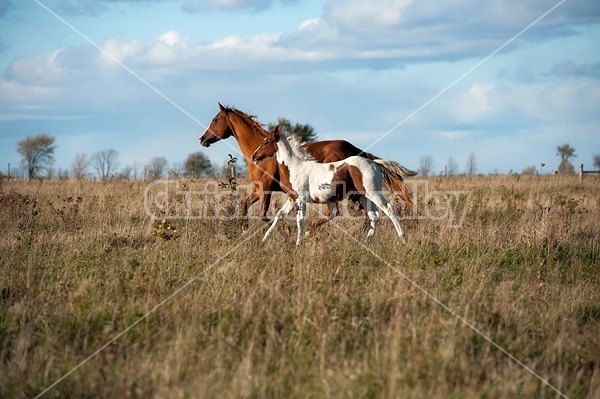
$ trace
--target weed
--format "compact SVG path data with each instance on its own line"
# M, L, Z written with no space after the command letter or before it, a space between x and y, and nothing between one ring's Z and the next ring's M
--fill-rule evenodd
M174 239L180 238L180 235L175 227L169 221L162 219L164 220L156 221L154 223L154 228L151 234L156 237L164 241L168 241Z

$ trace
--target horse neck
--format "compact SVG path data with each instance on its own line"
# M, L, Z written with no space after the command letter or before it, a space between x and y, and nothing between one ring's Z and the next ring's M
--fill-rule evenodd
M230 114L229 120L233 134L244 156L249 160L251 156L260 145L264 138L250 123L240 116L236 114Z
M294 169L302 165L303 160L296 155L292 149L290 144L285 137L282 137L277 144L278 146L278 151L276 152L276 156L278 163L285 163L290 169Z

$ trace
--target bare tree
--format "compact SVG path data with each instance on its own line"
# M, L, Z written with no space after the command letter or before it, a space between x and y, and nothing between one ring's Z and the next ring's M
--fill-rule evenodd
M108 149L96 153L92 155L92 161L91 161L93 168L97 171L98 175L101 179L105 179L111 176L111 172L113 172L117 165L118 152L113 149Z
M146 166L145 169L146 174L146 178L150 180L154 180L162 177L165 171L167 164L166 158L161 156L162 157L153 157Z
M422 156L420 160L418 172L420 176L422 176L426 177L430 175L433 167L433 159L432 157L428 155L429 156Z
M467 161L466 166L466 174L469 175L473 175L476 173L477 167L477 163L476 161L477 159L474 153L471 153Z
M171 178L180 178L183 174L184 167L182 162L178 162L173 164L172 164L168 171L168 177Z
M446 167L446 175L449 176L453 176L457 174L459 169L458 165L454 159L452 158L454 157L449 157Z
M17 150L22 158L22 166L27 172L28 179L32 179L40 172L43 170L49 170L54 162L54 151L56 147L54 144L55 138L46 134L41 134L34 137L28 137L22 140L17 143Z
M123 166L119 174L118 174L121 179L130 179L132 176L133 172L133 168L131 165L127 164Z
M574 174L574 167L570 160L571 158L575 157L575 149L568 144L564 144L557 147L557 155L561 156L561 161L558 168L558 172L564 174Z
M68 180L69 178L69 173L68 169L58 169L55 174L55 178L59 180Z
M85 153L81 153L76 155L73 161L71 166L72 174L73 178L77 180L85 179L89 174L88 170L91 165L90 161Z
M133 178L134 179L138 179L138 173L140 169L142 166L140 162L136 161L135 160L132 166Z

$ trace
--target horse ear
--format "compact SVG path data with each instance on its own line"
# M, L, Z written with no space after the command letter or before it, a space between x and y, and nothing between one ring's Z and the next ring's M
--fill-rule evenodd
M278 141L280 140L280 136L279 132L280 128L278 124L273 130L272 132L276 141Z
M225 107L219 102L218 103L219 107L221 111L225 111Z

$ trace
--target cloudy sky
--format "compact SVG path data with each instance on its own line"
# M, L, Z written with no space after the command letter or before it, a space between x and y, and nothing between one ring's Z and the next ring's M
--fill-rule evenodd
M417 170L421 157L432 156L435 171L441 171L451 156L462 171L470 154L475 153L479 173L518 171L545 161L545 173L558 166L556 147L567 142L576 149L575 163L591 169L593 156L600 153L600 3L596 0L449 0L443 1L379 0L60 0L0 0L0 170L6 172L7 164L19 165L16 143L24 137L44 132L56 136L58 168L69 168L76 154L112 148L119 152L120 165L144 164L154 156L165 156L171 164L183 161L188 154L201 149L219 167L237 147L233 138L204 149L196 141L218 110L217 101L255 115L265 124L282 117L313 125L320 139L344 138L369 151Z

